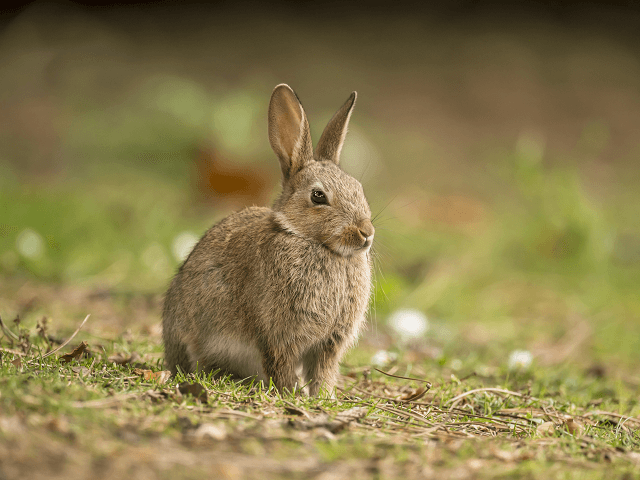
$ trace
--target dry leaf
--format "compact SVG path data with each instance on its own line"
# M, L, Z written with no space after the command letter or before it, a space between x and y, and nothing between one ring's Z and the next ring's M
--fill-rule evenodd
M428 389L423 386L421 386L409 392L402 394L399 398L399 400L408 402L409 401L414 401L421 398L428 390Z
M580 436L582 433L584 429L583 425L575 421L572 417L568 417L565 421L565 425L569 433L575 436Z
M171 371L159 371L155 372L151 370L135 368L133 371L134 374L141 376L144 380L149 381L154 381L160 384L164 384L170 379L171 375Z
M206 390L201 384L184 382L178 385L178 390L184 395L190 394L197 400L202 402L206 402L208 398L208 394Z
M304 410L289 402L285 402L285 406L284 408L286 412L292 415L303 416L309 418L309 414Z
M70 362L74 360L78 360L87 349L88 345L86 341L82 341L71 353L66 354L59 357L62 362L66 363Z
M193 433L193 435L196 439L201 440L205 438L209 438L220 441L225 440L227 436L226 430L223 424L204 423L197 428Z
M85 377L91 373L91 370L88 368L83 366L81 367L73 367L72 370L73 372L82 376Z
M21 369L22 365L22 361L20 357L18 357L11 361L11 362L17 370Z
M545 422L541 424L536 428L536 430L537 434L541 436L550 436L554 435L555 431L555 424L552 422Z
M158 384L164 384L168 382L171 377L171 372L169 371L157 371L159 372L154 372L149 379L150 380L154 381Z

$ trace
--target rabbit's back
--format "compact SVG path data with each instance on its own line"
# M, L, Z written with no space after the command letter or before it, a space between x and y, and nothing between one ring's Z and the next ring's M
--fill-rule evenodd
M257 253L254 249L239 251L249 239L253 238L271 212L269 208L251 207L231 215L209 229L195 247L172 281L165 298L163 316L163 335L165 344L167 364L175 374L177 364L185 373L198 369L209 370L214 367L239 376L255 375L261 373L259 355L254 347L251 325L247 325L247 319L252 316L250 305L243 301L244 286L255 278L250 271L255 264Z

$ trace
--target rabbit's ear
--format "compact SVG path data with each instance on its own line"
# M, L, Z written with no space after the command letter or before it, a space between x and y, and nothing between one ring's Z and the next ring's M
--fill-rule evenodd
M281 84L275 87L271 97L268 116L269 129L269 140L273 150L279 158L284 179L286 180L303 168L305 164L313 160L312 142L308 122L303 108L294 91L287 84Z
M341 150L346 136L349 121L358 94L354 91L348 99L338 111L334 115L325 128L317 145L316 152L316 158L319 160L325 160L334 162L335 164L339 164Z

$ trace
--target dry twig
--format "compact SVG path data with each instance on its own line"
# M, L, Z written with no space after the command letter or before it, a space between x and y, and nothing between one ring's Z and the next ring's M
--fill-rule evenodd
M42 358L46 358L54 354L66 346L77 334L84 325L90 316L90 314L88 314L80 325L75 331L68 339L55 349L49 352L42 356Z

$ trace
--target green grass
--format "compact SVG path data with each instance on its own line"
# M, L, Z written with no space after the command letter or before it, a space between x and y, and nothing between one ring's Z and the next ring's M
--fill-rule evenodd
M637 387L611 377L595 380L570 368L552 369L537 368L516 372L497 367L491 376L472 375L460 380L445 367L426 361L410 368L415 380L392 378L365 367L344 367L336 399L279 393L265 386L236 383L227 379L212 380L210 375L181 375L164 383L143 380L140 370L160 370L160 345L143 338L116 338L104 342L81 333L61 352L43 359L43 354L53 345L41 335L31 335L22 327L22 346L8 344L6 337L3 346L25 353L20 355L3 351L0 380L1 427L3 472L9 478L28 472L31 479L46 475L54 468L54 478L94 476L99 465L101 477L148 471L159 478L191 478L198 473L219 469L234 478L308 478L326 470L360 477L397 478L431 472L441 477L462 472L480 478L594 478L615 471L617 475L636 472L634 453L640 444ZM89 343L89 354L65 364L58 356L73 349L83 335ZM208 394L206 401L181 392L185 384L200 384ZM139 352L135 365L111 363L110 355ZM428 381L434 382L430 390L415 401L400 401ZM408 365L400 363L386 367L401 376L409 371ZM555 426L549 434L541 434L536 427L550 420ZM568 428L569 417L579 424L579 431ZM474 389L483 389L475 394L458 397ZM341 417L343 412L356 412L354 417ZM480 365L466 365L471 372Z

